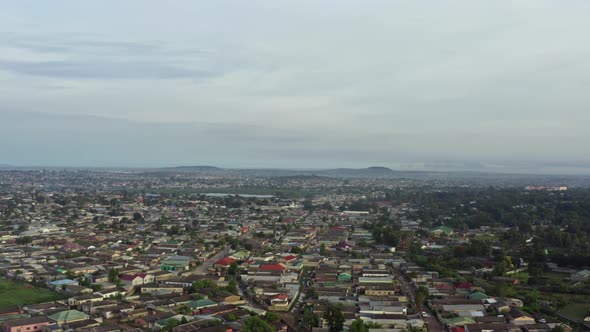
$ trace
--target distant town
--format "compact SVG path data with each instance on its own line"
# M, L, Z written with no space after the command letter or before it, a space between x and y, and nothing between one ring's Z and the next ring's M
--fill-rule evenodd
M0 327L3 332L116 331L246 331L364 332L423 331L477 332L494 331L531 332L590 330L590 191L587 179L563 176L537 176L465 173L396 172L386 168L315 170L230 170L211 167L180 167L176 168L112 170L39 168L37 169L0 169Z

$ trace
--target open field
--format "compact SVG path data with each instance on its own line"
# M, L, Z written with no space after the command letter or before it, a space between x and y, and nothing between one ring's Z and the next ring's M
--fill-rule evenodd
M61 295L48 289L38 288L28 284L0 278L0 307L5 307L15 305L31 304L51 301L61 299Z
M590 315L590 303L573 303L566 306L559 311L559 313L566 317L580 321L586 317Z

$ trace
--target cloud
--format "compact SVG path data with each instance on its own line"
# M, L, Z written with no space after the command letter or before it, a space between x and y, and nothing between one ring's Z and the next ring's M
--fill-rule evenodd
M37 76L71 79L173 79L180 78L193 79L197 80L212 77L223 73L210 70L197 70L183 67L176 65L172 65L155 62L117 61L113 61L95 60L96 61L47 61L43 62L17 61L0 61L0 70L5 70L21 74Z
M588 87L590 46L584 38L590 31L590 7L587 1L574 0L565 5L546 0L476 2L448 0L433 3L372 1L365 3L350 1L251 2L243 3L217 1L209 3L182 1L173 6L156 2L103 0L98 4L52 2L50 6L24 0L2 9L0 18L0 50L0 98L5 108L85 116L95 120L92 126L74 121L70 126L46 120L60 130L39 128L47 137L65 145L79 145L79 136L96 151L94 157L110 162L158 163L158 155L175 163L190 159L186 151L237 163L259 158L273 165L329 166L415 161L437 165L476 165L480 162L556 162L589 160L587 126L590 120ZM131 157L125 151L143 143L153 147ZM38 151L23 139L14 143L33 155ZM99 126L99 117L120 119ZM101 141L115 146L110 152L98 145ZM62 159L81 164L60 151ZM20 130L41 137L26 126Z

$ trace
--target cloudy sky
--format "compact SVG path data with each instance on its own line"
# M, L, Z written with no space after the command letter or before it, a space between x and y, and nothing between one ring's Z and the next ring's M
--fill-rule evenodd
M558 168L567 172L585 172L590 162L590 2L585 0L401 1L145 1L34 1L0 1L0 164L66 166L136 166L213 165L229 167L294 167L301 168L387 166L398 168L425 168L490 169L544 172Z

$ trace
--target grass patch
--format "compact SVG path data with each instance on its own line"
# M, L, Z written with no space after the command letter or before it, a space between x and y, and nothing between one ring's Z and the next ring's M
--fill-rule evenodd
M27 283L13 281L5 279L0 279L0 307L6 307L16 305L22 305L46 302L58 300L64 298L61 294L42 288L35 287Z
M590 315L590 303L572 303L559 310L559 313L567 316L581 320Z

